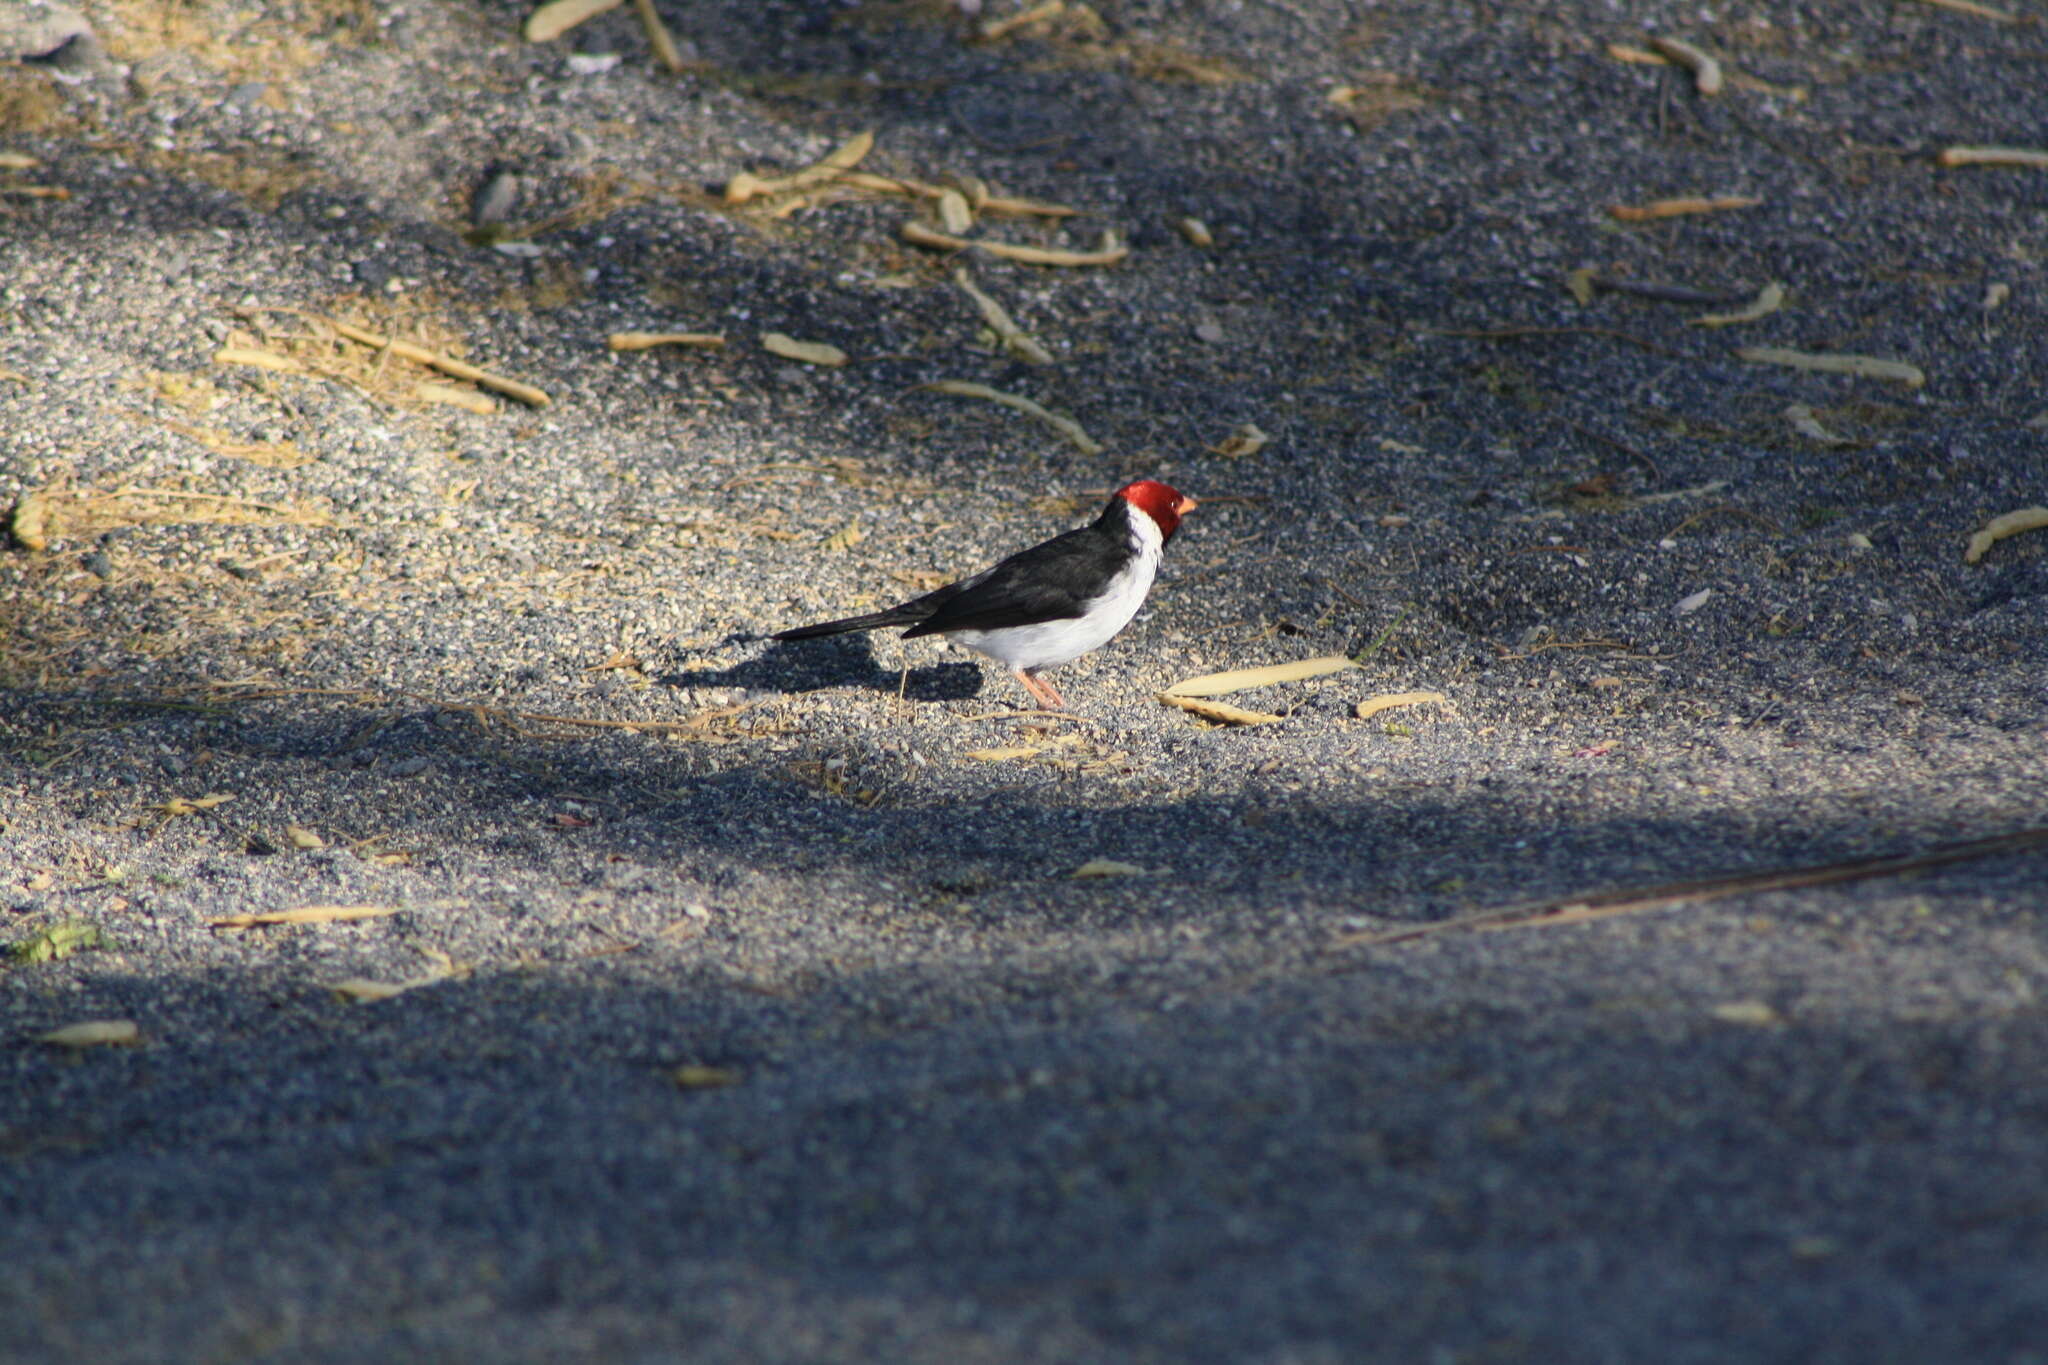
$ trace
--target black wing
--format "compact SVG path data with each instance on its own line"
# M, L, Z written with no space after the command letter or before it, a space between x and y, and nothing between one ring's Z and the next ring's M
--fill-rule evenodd
M961 630L990 630L1079 617L1132 555L1126 539L1105 525L1106 518L1013 555L981 573L918 601L929 613L904 634L904 638Z

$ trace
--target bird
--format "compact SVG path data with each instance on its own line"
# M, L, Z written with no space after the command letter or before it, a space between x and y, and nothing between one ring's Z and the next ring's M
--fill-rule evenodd
M1116 490L1096 520L1012 555L984 571L881 611L781 631L770 638L791 641L905 625L902 639L941 634L1004 665L1038 704L1057 710L1068 709L1065 699L1039 672L1099 648L1130 623L1150 591L1164 546L1197 501L1156 479L1139 479Z

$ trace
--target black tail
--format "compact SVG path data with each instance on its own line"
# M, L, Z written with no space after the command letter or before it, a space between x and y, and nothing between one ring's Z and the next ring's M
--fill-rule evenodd
M878 612L790 629L776 633L769 638L780 641L793 641L914 623L930 613L913 613L897 608Z

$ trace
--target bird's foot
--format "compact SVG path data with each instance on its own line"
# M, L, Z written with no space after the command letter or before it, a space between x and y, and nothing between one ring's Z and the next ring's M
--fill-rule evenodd
M1014 670L1014 676L1041 705L1053 710L1064 710L1069 709L1064 699L1053 685L1025 670Z

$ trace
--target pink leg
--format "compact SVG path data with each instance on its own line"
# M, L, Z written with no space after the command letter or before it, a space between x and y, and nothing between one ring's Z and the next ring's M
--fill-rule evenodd
M1064 699L1052 685L1028 670L1014 670L1013 675L1040 704L1048 709L1061 710L1068 709Z

